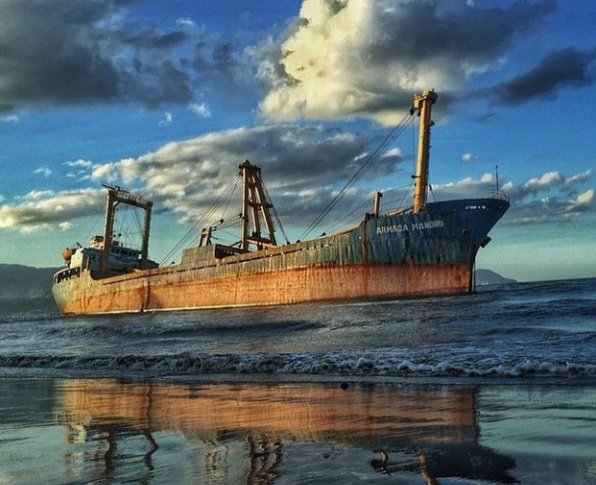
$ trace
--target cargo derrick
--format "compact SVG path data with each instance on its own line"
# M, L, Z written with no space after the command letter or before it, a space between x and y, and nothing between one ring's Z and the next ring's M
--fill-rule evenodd
M144 223L142 233L142 242L139 269L145 269L148 265L148 252L150 231L151 215L153 202L145 200L139 196L130 193L118 187L114 187L104 184L103 186L108 189L107 196L105 227L103 239L103 246L101 260L101 272L107 274L112 270L109 259L110 253L112 246L114 230L114 222L116 209L119 204L124 204L140 208L144 210Z

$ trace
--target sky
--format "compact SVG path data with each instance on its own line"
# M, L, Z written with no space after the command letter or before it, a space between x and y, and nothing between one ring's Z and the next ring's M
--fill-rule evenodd
M496 187L496 166L500 188L510 196L511 209L491 232L492 242L478 254L477 266L523 281L596 276L596 141L593 108L596 104L596 2L543 0L492 1L474 0L296 0L272 1L121 0L0 0L0 262L45 267L62 265L61 250L102 232L105 192L101 183L122 186L155 202L149 253L157 261L180 257L174 250L184 235L194 245L201 226L225 219L215 234L223 239L239 210L231 189L244 158L261 167L271 200L290 240L296 240L408 113L414 93L434 88L439 97L434 109L430 170L431 200L484 196ZM408 126L362 179L348 187L336 209L316 229L321 234L356 223L372 206L372 193L382 190L384 210L409 205L415 159L415 128Z

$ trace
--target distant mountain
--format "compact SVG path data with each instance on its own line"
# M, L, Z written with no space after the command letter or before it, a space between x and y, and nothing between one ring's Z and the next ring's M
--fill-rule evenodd
M493 271L485 269L478 269L475 273L475 277L476 285L492 285L501 284L516 283L517 281L513 279L506 278Z
M52 284L52 277L58 268L37 268L20 265L10 264L0 264L0 299L25 299L49 297Z

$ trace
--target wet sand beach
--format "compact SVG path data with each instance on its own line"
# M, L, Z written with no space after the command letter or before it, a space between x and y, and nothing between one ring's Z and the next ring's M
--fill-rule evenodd
M596 483L596 386L575 386L571 383L461 384L417 384L398 382L237 382L223 383L155 380L140 382L111 379L42 379L0 378L0 484L111 483L379 483L436 484L481 483Z

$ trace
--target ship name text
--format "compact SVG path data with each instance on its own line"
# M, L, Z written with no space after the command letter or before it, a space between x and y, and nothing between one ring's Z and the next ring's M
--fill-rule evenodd
M411 231L415 231L435 229L444 227L444 223L443 220L438 219L436 220L424 221L416 222L409 224L401 224L385 225L377 227L376 232L377 235L381 235L397 233L403 233Z

